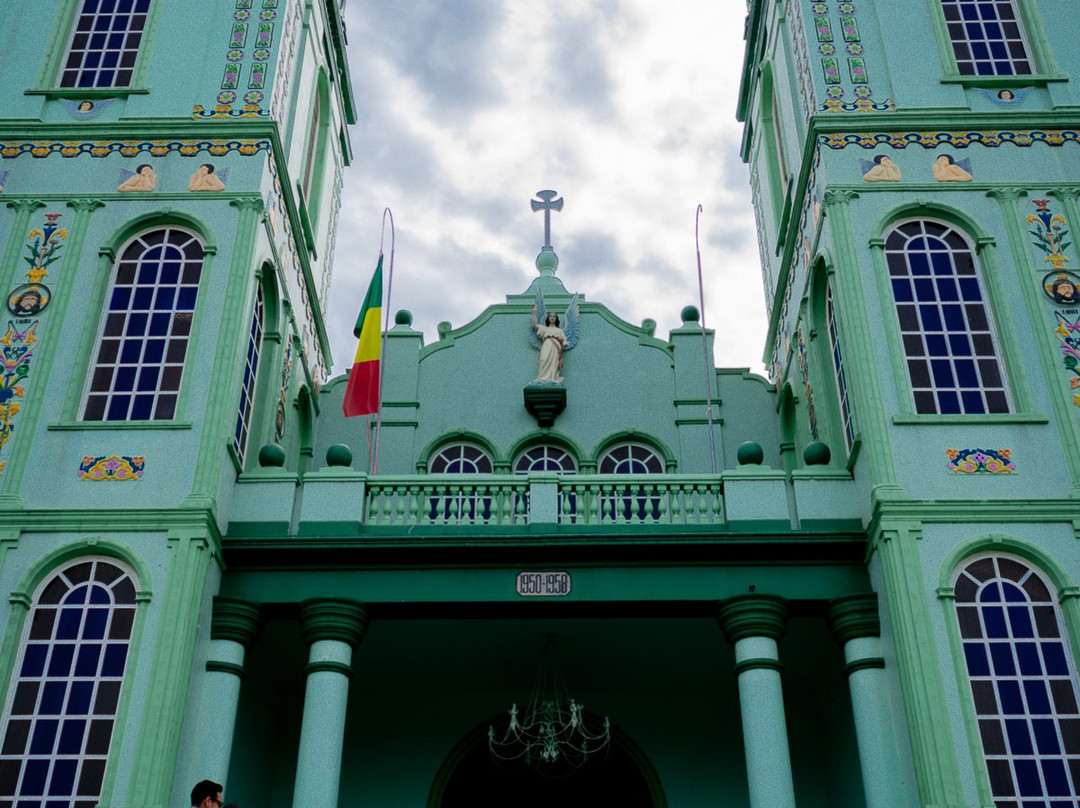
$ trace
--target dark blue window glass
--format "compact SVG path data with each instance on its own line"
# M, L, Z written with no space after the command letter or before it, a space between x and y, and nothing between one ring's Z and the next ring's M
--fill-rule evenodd
M1055 598L1046 582L1021 559L1010 556L986 556L969 562L961 569L953 585L960 628L973 621L970 612L974 609L987 629L982 637L970 630L964 633L965 660L988 778L995 805L1000 807L1079 808L1075 796L1080 794L1080 724L1075 669L1058 625L1060 618Z
M37 595L22 638L23 663L9 684L0 744L0 806L92 808L99 800L133 623L129 618L113 622L113 614L129 614L134 608L135 588L129 574L109 560L91 559L68 564L46 582ZM105 634L109 636L106 664L100 664Z
M201 243L191 234L172 227L144 232L127 245L118 261L107 310L103 315L97 358L91 371L82 417L87 420L122 420L135 421L173 418L190 336L190 319L196 303L203 256Z

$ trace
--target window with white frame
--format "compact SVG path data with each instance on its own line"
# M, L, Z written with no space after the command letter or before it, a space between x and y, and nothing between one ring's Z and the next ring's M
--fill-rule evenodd
M0 747L0 805L4 808L95 808L101 795L136 612L135 598L137 586L132 573L114 561L94 558L70 562L49 578L36 594L22 637L8 690Z
M941 0L947 29L959 73L964 75L983 76L1025 75L1034 73L1028 44L1015 0Z
M831 285L826 287L826 316L830 353L832 360L836 390L842 423L846 448L850 453L854 440L854 427L842 353Z
M428 516L430 521L440 524L485 523L492 520L492 497L483 492L485 485L463 484L444 487L443 491L428 498ZM492 459L486 451L472 443L463 442L446 445L434 454L429 462L428 468L429 474L489 474L493 472Z
M931 414L973 414L1010 412L1009 398L990 312L984 295L972 246L963 234L946 223L929 220L917 220L897 224L885 237L885 253L916 413Z
M664 464L660 457L649 447L638 443L622 443L607 450L598 462L598 473L603 474L658 474L664 472Z
M265 315L264 296L261 284L257 288L256 299L250 328L249 339L244 365L244 369L234 437L234 448L242 465L244 461L252 422L253 404L257 386L259 362L262 350Z
M1023 559L998 553L967 560L954 578L955 605L969 684L995 808L1078 808L1080 804L1080 713L1075 666L1057 601L1043 575Z
M568 474L577 473L577 464L574 457L560 447L549 445L539 445L523 451L516 459L514 465L514 472L519 474L546 471Z
M655 485L614 485L607 488L611 493L600 497L600 522L656 523L661 517L661 498L653 493ZM639 443L628 442L616 445L607 450L598 460L598 473L603 474L626 475L660 474L664 471L663 460L649 447Z
M532 472L553 472L566 475L576 474L578 470L577 463L574 457L562 448L551 445L539 445L528 449L520 453L514 462L513 469L515 474L526 474ZM560 486L556 502L558 522L575 523L577 516L578 495L573 491L564 492ZM527 513L530 506L529 494L527 492L514 499L516 510L520 502Z
M138 52L144 36L151 0L82 0L69 37L62 60L57 80L59 87L82 88L123 88L131 85Z
M97 339L97 354L87 382L82 418L88 421L137 421L174 419L205 254L200 240L188 231L167 227L145 232L133 239L121 252L114 270Z

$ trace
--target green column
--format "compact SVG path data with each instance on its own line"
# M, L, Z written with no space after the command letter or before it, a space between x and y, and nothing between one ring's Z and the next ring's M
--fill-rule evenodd
M361 641L369 622L363 606L355 601L332 599L313 599L300 604L301 631L305 641L310 645L309 660L293 804L294 808L337 808L352 650Z
M887 684L881 641L876 595L857 595L832 601L829 606L829 624L834 637L843 649L852 704L866 804L866 808L896 808L904 804L905 788L887 700Z
M148 808L167 805L178 751L182 719L186 701L208 563L210 559L209 539L204 530L179 528L169 531L170 563L158 619L159 627L138 737L132 777L125 804L131 808Z
M778 597L766 595L747 595L722 602L717 616L726 638L734 645L747 770L750 808L796 808L785 717L777 643L783 634L787 615L786 602Z
M920 796L922 805L949 808L965 804L959 773L959 765L950 725L940 664L937 654L925 583L916 544L921 534L918 523L891 523L881 524L872 542L880 556L885 582L883 593L887 602L896 650L897 661Z
M245 345L245 331L250 324L245 315L248 290L255 281L253 266L255 245L263 212L263 202L259 196L244 196L229 202L239 210L236 234L212 371L213 380L206 405L205 423L200 440L192 490L183 503L186 508L213 508L222 466L226 461L228 440L235 422L240 369L236 362L237 345Z
M881 402L879 371L871 350L849 350L843 357L850 370L848 380L849 396L852 400L855 418L868 460L872 494L875 500L907 498L898 484L889 439L889 428ZM835 250L834 296L841 329L849 346L872 346L875 340L866 311L865 296L862 283L862 269L852 230L850 203L859 196L854 190L830 189L824 195L825 214L831 223Z
M193 783L205 778L225 783L227 779L241 685L244 674L245 651L254 641L261 626L262 618L261 607L257 604L231 598L215 597L211 625L211 642L197 721L199 745L192 756L191 773L185 781Z

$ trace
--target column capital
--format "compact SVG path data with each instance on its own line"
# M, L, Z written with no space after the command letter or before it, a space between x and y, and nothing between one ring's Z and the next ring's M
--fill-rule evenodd
M880 624L876 594L850 596L833 600L829 604L828 616L829 626L834 638L841 647L851 640L863 638L880 636Z
M841 189L833 188L825 191L823 197L823 201L826 206L832 206L836 205L847 204L858 198L860 194L856 191L852 189Z
M301 632L305 642L309 645L320 640L333 640L346 643L354 648L362 640L367 628L369 621L366 611L361 603L346 599L318 598L305 601L300 604L300 616Z
M1023 189L1017 188L1006 187L1004 188L997 188L987 191L986 196L998 200L1006 200L1017 201L1022 198L1027 196L1027 191Z
M259 604L243 600L218 596L214 598L211 625L211 639L229 640L240 644L247 648L254 642L262 623L262 610Z
M105 202L100 199L94 198L76 198L68 201L66 204L77 212L86 211L92 212L101 207L105 206Z
M750 594L729 599L721 602L719 606L717 617L726 638L732 644L749 637L765 637L780 641L786 627L787 613L786 600L777 596L762 594Z
M248 210L258 212L263 211L263 201L261 197L257 195L244 195L230 200L229 204L241 210Z
M31 212L40 208L45 207L45 202L35 199L16 199L6 202L7 207L19 212L29 210Z

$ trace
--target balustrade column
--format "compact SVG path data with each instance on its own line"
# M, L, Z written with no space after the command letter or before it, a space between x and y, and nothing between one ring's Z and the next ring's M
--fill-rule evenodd
M785 717L777 642L783 636L787 615L786 602L781 598L768 595L747 595L725 601L720 605L718 619L726 638L734 645L747 771L750 808L796 808Z
M366 612L360 603L342 599L313 599L300 604L301 633L310 650L293 804L294 808L337 808L346 712L353 649L362 639L368 624Z
M195 737L200 738L193 767L200 780L204 778L224 783L228 773L244 666L245 653L257 636L262 620L261 608L258 604L236 599L217 597L214 599L211 627L211 640L198 719L198 730Z
M882 649L876 595L858 595L831 601L829 609L829 624L834 637L843 648L853 710L857 742L867 808L894 808L901 803L904 790L900 775L900 766L887 699L887 685Z

